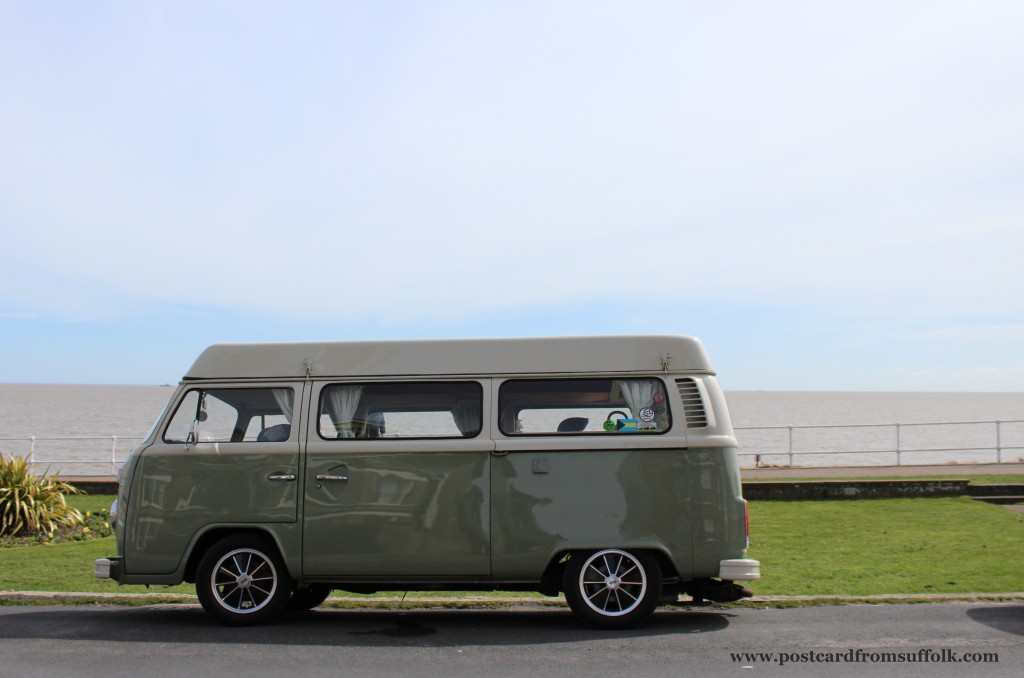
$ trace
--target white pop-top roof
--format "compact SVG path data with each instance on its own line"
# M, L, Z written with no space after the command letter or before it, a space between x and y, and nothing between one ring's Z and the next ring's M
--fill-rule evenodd
M203 351L185 376L185 380L206 379L303 378L308 375L320 377L442 376L540 374L551 373L571 374L663 371L666 367L669 372L714 373L700 339L681 336L592 336L584 337L334 342L291 343L216 344Z

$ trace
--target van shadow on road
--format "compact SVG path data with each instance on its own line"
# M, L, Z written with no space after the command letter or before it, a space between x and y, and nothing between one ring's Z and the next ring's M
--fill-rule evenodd
M1007 633L1024 636L1024 606L1019 605L1009 606L1008 605L972 608L966 612L967 616L976 622Z
M584 627L565 610L439 611L359 611L326 609L284 615L276 625L247 628L221 627L197 607L155 606L136 608L0 608L0 639L26 639L182 643L227 643L273 645L353 647L464 646L498 646L537 645L704 633L726 630L733 613L659 610L638 630L600 631Z

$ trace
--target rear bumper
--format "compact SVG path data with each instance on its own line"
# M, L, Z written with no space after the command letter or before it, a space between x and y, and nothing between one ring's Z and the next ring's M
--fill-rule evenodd
M730 559L720 561L719 578L726 581L745 580L756 580L760 578L760 565L759 561L748 559Z
M120 581L122 574L122 560L118 557L106 558L97 559L94 563L94 576L103 579L112 579L116 581Z

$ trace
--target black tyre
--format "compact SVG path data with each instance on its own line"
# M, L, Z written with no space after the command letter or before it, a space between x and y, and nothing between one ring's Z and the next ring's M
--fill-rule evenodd
M657 607L661 595L662 577L660 568L654 556L644 552L630 552L614 548L588 553L574 553L566 566L564 582L565 597L573 613L582 621L596 628L617 629L634 627L646 620Z
M291 579L273 542L268 538L256 535L234 535L216 542L204 555L198 566L196 580L197 595L204 609L221 622L231 625L253 625L265 623L278 615L287 604L292 592Z
M316 584L298 587L294 589L286 606L288 610L299 611L311 610L324 602L333 590L329 585Z

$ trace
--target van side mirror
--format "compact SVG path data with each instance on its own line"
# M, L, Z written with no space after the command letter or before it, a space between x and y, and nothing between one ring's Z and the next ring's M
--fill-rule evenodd
M185 443L185 450L188 451L198 443L200 433L199 430L199 420L195 419L192 423Z

